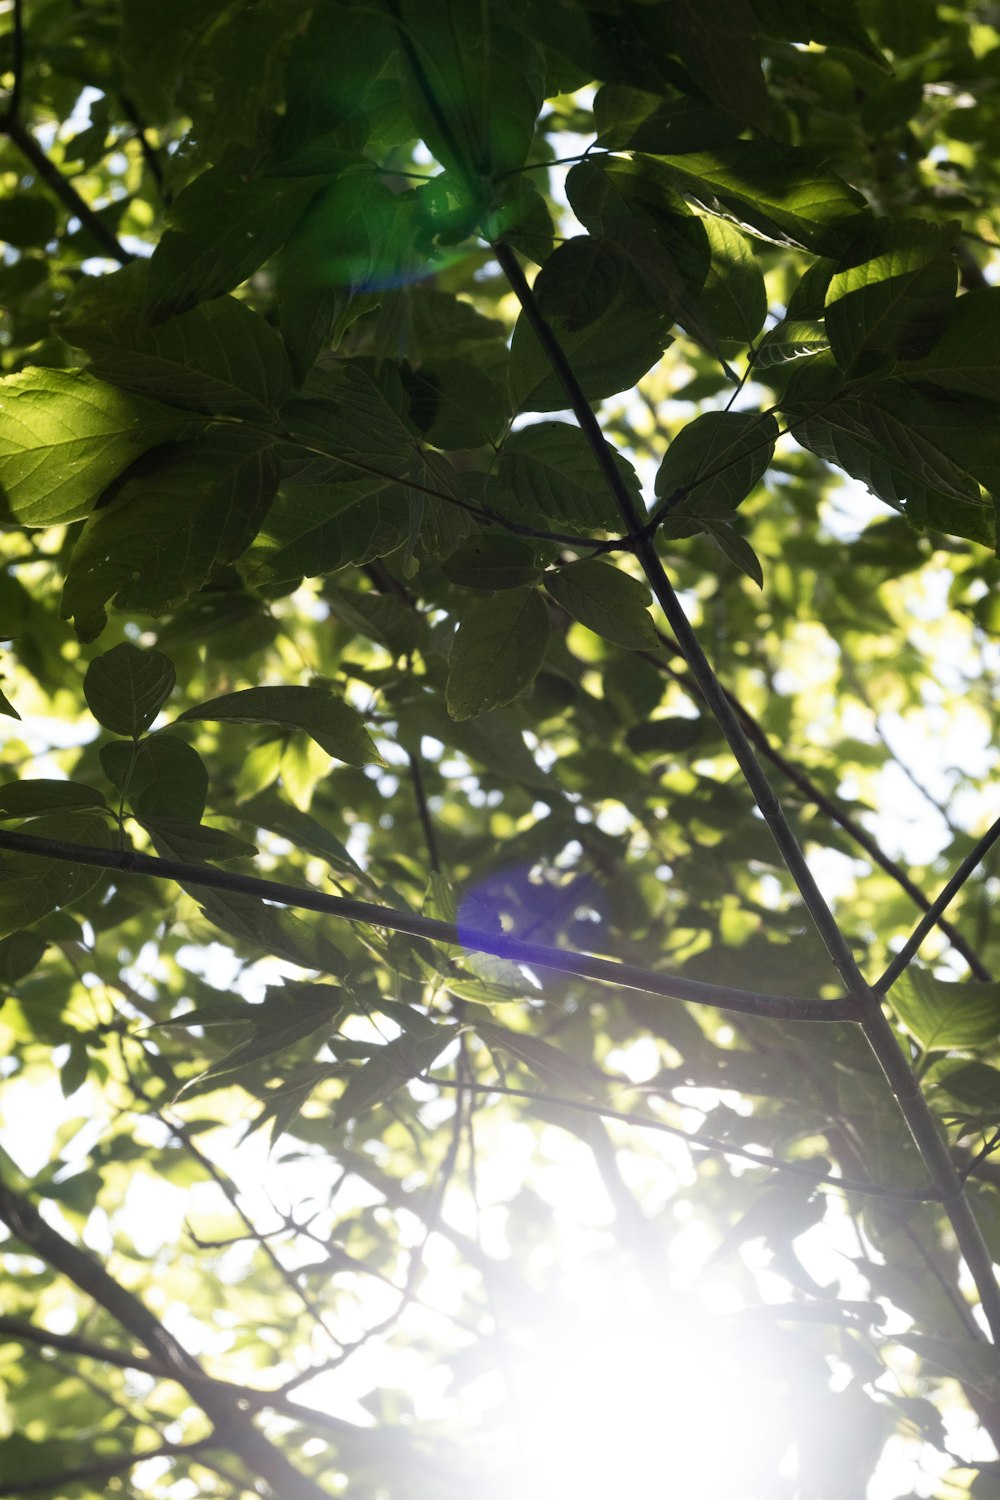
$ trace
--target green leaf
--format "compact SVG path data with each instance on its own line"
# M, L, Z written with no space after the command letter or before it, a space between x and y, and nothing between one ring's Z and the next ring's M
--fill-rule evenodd
M209 781L208 771L197 751L176 735L159 733L144 739L134 747L117 740L101 747L100 758L106 774L120 792L126 789L130 806L141 817L166 817L198 824L203 814Z
M831 402L815 402L815 415L798 422L795 395L790 387L786 410L797 416L794 434L798 442L860 479L879 497L905 511L914 523L965 536L992 546L995 534L994 506L980 498L980 484L992 493L1000 493L1000 436L974 405L931 398L899 380L886 380L867 386L862 395L844 395Z
M770 121L770 102L764 80L756 37L758 23L754 8L745 0L716 0L707 8L697 0L675 0L666 13L674 47L701 89L719 106L745 124L767 133Z
M738 569L752 580L759 588L763 588L764 578L760 561L750 544L730 525L722 521L705 518L701 523L704 530L713 539L724 554Z
M754 359L755 367L763 370L827 350L831 346L824 323L820 321L786 318L770 329L757 347Z
M135 458L160 443L194 436L204 423L144 398L124 393L84 373L44 368L31 368L0 381L0 483L14 516L25 526L41 526L78 519L86 515L99 495Z
M251 586L278 585L333 572L350 565L361 565L396 550L407 539L410 523L410 509L404 493L381 480L372 479L358 483L340 483L333 485L288 485L279 495L262 526L258 542L247 558L246 575Z
M357 712L335 697L327 688L316 686L264 686L226 694L188 709L180 715L177 722L197 720L278 726L285 729L306 731L326 753L348 764L358 766L371 762L381 763L381 759Z
M728 217L750 232L779 245L797 246L818 255L837 257L846 252L866 213L864 196L825 166L822 157L801 148L779 146L769 141L741 141L706 152L656 157L668 170L679 190L710 213Z
M710 268L710 245L704 221L693 213L678 190L670 173L653 157L624 158L609 156L584 160L573 167L567 177L566 191L574 211L593 236L605 237L604 256L615 250L619 261L629 266L648 293L681 312L688 312L690 294L700 292ZM599 239L594 242L598 250L603 249Z
M161 321L232 290L247 278L287 240L317 189L315 180L248 177L216 165L197 177L178 196L168 214L168 225L151 258L144 312L151 321Z
M501 448L496 480L488 492L491 503L506 514L536 524L548 522L578 530L614 530L623 523L588 441L578 427L558 422L538 422L511 434ZM627 490L642 508L641 484L632 466L608 444L607 449Z
M294 475L296 483L336 485L367 480L387 489L411 481L432 491L461 497L454 471L441 455L425 452L405 415L408 403L401 380L392 372L361 359L338 362L333 368L314 371L305 389L306 399L290 402L281 414L291 436L301 442L303 469Z
M33 933L24 931L15 931L0 939L0 987L5 988L15 985L36 967L48 946L48 940Z
M138 738L153 722L175 685L175 670L172 662L157 650L143 650L126 641L95 658L88 667L84 680L84 692L89 708L99 723L114 733Z
M359 866L344 844L314 817L285 802L272 792L263 792L237 805L230 815L283 837L299 848L315 854L338 868L347 870L356 875L361 873Z
M461 721L510 702L534 680L544 657L550 630L547 610L537 588L510 589L475 603L462 620L451 647L447 688L447 704L450 717Z
M105 800L99 792L88 786L69 781L44 778L35 778L0 784L0 818L22 818L47 813L105 806Z
M53 859L47 856L4 853L0 857L0 933L9 935L32 924L56 910L73 904L89 891L105 874L100 868ZM93 845L99 848L110 848L113 834L105 819L93 812L61 812L35 819L30 830L32 836L67 842Z
M263 1004L243 1006L240 1022L251 1027L251 1034L191 1081L182 1094L208 1080L226 1077L276 1057L290 1047L321 1030L332 1031L343 1009L342 992L331 986L311 985L287 985L282 987L269 986ZM189 1024L201 1024L194 1017L185 1016L178 1019Z
M237 428L216 428L196 443L181 445L168 452L155 470L127 479L113 500L93 513L77 543L66 574L61 610L64 617L73 619L79 639L90 642L107 624L106 602L113 597L116 607L159 615L177 606L203 586L215 562L235 560L253 540L276 491L279 473L270 436Z
M404 94L415 124L436 159L461 177L489 180L523 167L534 138L535 122L545 94L545 72L543 51L530 37L506 24L501 11L491 15L485 27L478 7L458 3L429 8L418 0L400 0L399 17L407 42L401 53Z
M352 1070L344 1090L334 1110L334 1126L339 1127L388 1099L409 1080L426 1070L455 1038L461 1028L455 1023L441 1023L434 1026L433 1032L419 1036L406 1031L376 1050L371 1060Z
M466 538L442 564L442 572L452 582L466 587L489 591L513 588L539 583L542 569L536 560L535 550L529 543L509 534L477 532Z
M885 72L892 73L891 65L868 34L857 0L800 0L792 7L783 0L753 0L753 7L764 35L794 42L815 42L824 46L850 50L872 62Z
M492 1022L477 1021L475 1029L478 1036L492 1048L501 1048L542 1078L573 1089L588 1096L595 1094L595 1078L587 1068L559 1048L529 1033L515 1031Z
M510 415L506 392L469 359L427 361L416 371L403 370L403 379L410 396L410 412L426 441L438 448L449 450L471 449L498 442L504 433Z
M68 1099L86 1082L90 1068L90 1058L86 1045L81 1041L73 1041L70 1046L69 1054L59 1071L60 1086L63 1097Z
M658 643L649 609L649 587L609 564L594 560L582 560L548 572L545 581L549 592L574 619L603 637L627 649L655 650Z
M899 1019L921 1046L928 1050L974 1047L995 1041L1000 1029L1000 981L946 981L911 966L895 982L888 998Z
M55 237L57 221L55 207L49 199L33 194L8 193L0 202L0 240L6 241L8 245L20 248L45 245Z
M990 1123L1000 1120L1000 1070L978 1061L969 1061L935 1075L935 1084L963 1106L972 1117L984 1123Z
M397 194L371 172L371 162L350 157L343 162L333 182L318 194L286 243L278 260L276 282L279 321L298 384L307 376L324 344L337 345L354 319L379 304L388 288L411 282L420 271L414 240L414 198Z
M659 359L671 340L667 331L673 319L671 309L654 307L637 283L634 272L595 240L565 242L551 255L535 280L534 290L541 313L550 324L588 401L597 401L632 387ZM570 401L523 311L514 327L509 370L511 401L516 412L565 409Z
M967 293L953 303L946 328L929 353L909 363L905 372L907 378L950 394L972 396L991 403L1000 402L1000 288L990 288Z
M767 296L763 273L744 236L725 220L708 217L702 222L711 250L711 266L704 286L699 295L701 308L717 339L736 339L748 345L758 336L767 314Z
M872 365L873 356L915 355L930 347L947 318L957 287L957 268L950 249L954 235L922 222L879 222L872 226L848 267L833 274L826 297L825 324L834 353L841 367L848 371L864 362L865 369Z
M317 927L298 917L294 912L270 906L255 898L232 892L192 886L189 893L198 901L207 919L257 952L280 958L301 968L339 977L348 972L349 962L343 952Z
M660 498L672 498L671 514L725 520L754 489L771 463L778 426L771 414L732 412L709 412L695 418L682 429L669 445L656 476L655 493Z
M150 837L157 851L162 857L187 862L221 861L257 855L255 846L220 829L179 817L142 815L139 821Z
M116 276L83 284L59 330L69 343L88 351L94 372L114 385L174 406L219 415L266 422L292 394L291 368L281 339L260 314L231 296L214 299L151 328L134 312L121 312L119 279L131 274L131 266Z

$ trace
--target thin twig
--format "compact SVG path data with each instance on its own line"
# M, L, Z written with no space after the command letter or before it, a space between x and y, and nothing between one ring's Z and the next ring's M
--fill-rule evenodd
M937 1202L937 1195L933 1192L892 1188L869 1181L827 1173L818 1174L805 1163L792 1162L765 1155L703 1132L687 1130L669 1123L632 1112L619 1110L597 1103L494 1083L483 1084L466 1081L461 1082L427 1074L424 1081L439 1087L518 1098L579 1111L601 1118L616 1120L636 1127L671 1135L692 1147L715 1153L740 1157L761 1168L806 1177L812 1182L867 1196L909 1202Z
M435 831L429 808L419 755L407 749L407 754L418 812L427 848L428 859L431 870L437 874L441 871L440 854Z
M1000 817L998 817L962 862L914 929L913 933L872 987L879 994L885 994L906 968L941 915L972 875L989 850L1000 836Z
M874 837L849 813L819 787L810 775L774 746L763 727L750 711L730 690L726 689L726 695L742 722L748 736L763 756L814 805L848 834L885 873L889 875L920 909L926 912L931 911L931 901L898 862L885 853ZM993 977L976 951L957 928L939 913L935 924L966 963L975 978L988 981ZM639 652L641 656L690 692L700 693L698 685L684 673L678 671L653 652ZM657 631L661 641L680 657L681 653L677 644L667 632Z
M148 138L145 125L132 99L127 94L119 94L124 113L134 128L134 137L138 143L146 166L154 180L163 205L170 206L170 195L166 187L165 177L159 154Z
M13 9L13 29L12 40L13 46L12 65L14 78L7 108L8 118L15 121L19 118L24 82L25 36L23 8L23 0L14 0Z
M0 1177L0 1219L17 1239L99 1305L166 1366L171 1378L183 1386L224 1436L223 1443L286 1500L330 1500L324 1491L300 1471L254 1426L250 1416L236 1399L207 1379L199 1363L133 1293L116 1281L100 1262L68 1240L44 1220L33 1203Z
M0 119L0 134L6 134L26 158L34 171L57 195L69 211L93 237L108 257L124 265L132 261L135 257L124 248L114 234L72 184L51 161L22 121L8 114Z
M220 1190L246 1229L248 1238L257 1245L287 1289L294 1295L313 1322L336 1346L341 1344L327 1323L322 1311L299 1283L294 1273L285 1266L268 1240L258 1229L243 1207L237 1187L215 1162L201 1151L192 1133L183 1122L174 1119L159 1109L146 1093L129 1065L121 1038L119 1051L134 1097L146 1105L148 1111L178 1140L183 1148Z

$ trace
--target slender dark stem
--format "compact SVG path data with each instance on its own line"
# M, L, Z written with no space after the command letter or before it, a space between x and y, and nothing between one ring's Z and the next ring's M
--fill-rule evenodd
M112 850L0 830L0 847L20 853L129 873L151 875L188 886L227 890L297 909L316 911L345 920L381 927L522 963L668 998L703 1004L723 1010L778 1019L827 1022L862 1019L856 1002L849 996L838 999L791 999L692 980L577 952L527 942L502 934L491 934L365 901L329 895L313 890L125 850Z
M1000 818L997 818L977 842L918 923L910 937L893 959L873 987L878 994L885 994L906 968L919 949L927 935L938 922L940 916L972 875L989 850L1000 836Z
M266 1237L258 1229L243 1207L238 1189L228 1176L200 1148L193 1134L183 1122L173 1119L158 1108L143 1090L140 1080L135 1077L122 1045L120 1055L127 1074L130 1087L137 1100L145 1104L150 1114L175 1136L183 1148L220 1190L246 1229L248 1238L256 1244L284 1284L302 1305L307 1314L335 1345L339 1342L326 1320L322 1308L317 1305L300 1284L293 1272L286 1267Z
M415 798L426 845L431 870L436 873L442 869L436 833L430 813L419 756L411 751L407 752Z
M14 0L13 11L13 50L12 63L14 79L7 107L9 118L16 121L19 117L24 81L25 39L23 6L23 0Z
M329 459L368 476L381 479L439 500L473 516L484 525L496 525L518 536L525 536L563 546L592 549L596 552L630 548L623 539L597 540L579 534L558 532L515 521L486 506L418 481L405 475L400 475L378 468L355 455L336 453L287 431L281 434L285 440L306 452Z
M154 180L162 202L169 206L170 196L166 189L165 178L159 154L148 138L145 125L132 99L123 93L120 97L123 110L132 125L146 166Z
M866 981L809 868L808 863L740 721L681 606L633 498L618 475L609 446L560 343L540 309L513 250L501 241L492 247L526 317L557 376L618 507L627 535L635 542L634 551L702 695L719 724L815 926L854 1003L859 1007L862 1030L889 1084L946 1212L978 1291L994 1345L1000 1345L1000 1291L989 1252L953 1162L947 1142L874 991Z
M0 133L6 134L26 158L34 171L58 196L71 214L75 216L107 255L121 264L130 263L134 258L120 243L114 234L72 184L49 159L25 125L18 118L8 115L0 120Z
M11 1338L23 1343L59 1350L125 1370L135 1370L163 1380L178 1381L177 1372L160 1359L72 1334L58 1334L22 1319L0 1315L0 1339ZM313 1412L308 1406L286 1399L286 1387L273 1391L263 1391L207 1376L185 1375L185 1388L189 1390L211 1388L237 1404L244 1413L266 1409L279 1410L303 1422L318 1423L345 1439L356 1438L363 1442L373 1431L327 1412ZM313 1378L317 1371L308 1369L299 1378L299 1382Z
M807 1164L789 1161L765 1155L700 1131L690 1131L661 1120L633 1112L617 1110L598 1103L494 1083L485 1084L446 1079L426 1074L426 1081L440 1087L523 1099L584 1112L603 1119L611 1119L643 1129L668 1134L685 1142L692 1147L729 1156L736 1156L764 1169L802 1176L817 1184L825 1184L848 1192L895 1201L920 1202L937 1202L937 1194L917 1190L898 1189L869 1181L827 1173L819 1174Z

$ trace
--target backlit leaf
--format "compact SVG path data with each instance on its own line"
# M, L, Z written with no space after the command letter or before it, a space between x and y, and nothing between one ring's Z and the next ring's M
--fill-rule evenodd
M200 420L134 394L127 394L83 372L31 367L0 382L0 485L16 518L27 526L41 526L78 519L86 515L102 491L138 456L158 444L195 435L204 424Z
M118 387L176 406L214 414L267 421L292 393L290 365L280 338L262 316L232 296L215 298L150 328L135 311L122 314L116 276L84 288L60 328L67 341L88 351L95 373ZM132 267L118 275L129 276Z
M510 589L475 603L464 617L454 639L450 655L447 694L448 710L453 719L463 720L510 702L534 680L543 660L549 636L549 622L545 604L536 588Z
M118 791L127 790L128 804L141 816L181 819L195 824L199 823L204 810L209 781L208 771L197 751L178 736L166 733L158 733L143 739L135 748L118 740L103 746L100 753L102 766Z
M981 981L951 981L939 979L928 972L911 966L895 982L888 997L893 1008L907 1029L924 1048L930 1050L971 1047L995 1040L1000 1031L1000 983Z
M43 778L26 778L22 780L0 784L0 818L32 817L39 814L105 806L105 801L99 792L90 787L72 781Z
M93 513L78 541L65 580L61 612L73 620L80 639L93 640L107 624L106 602L113 598L118 609L135 609L157 615L177 606L203 585L214 563L238 558L253 538L275 494L279 471L269 436L236 428L214 429L199 442L175 446L159 464L152 486L147 474L126 481L113 500Z
M125 641L90 662L84 681L84 691L88 705L95 718L114 733L137 738L150 726L174 688L175 670L172 662L159 651L141 649Z
M825 324L835 356L843 368L849 369L876 356L913 355L927 349L946 320L957 286L957 268L950 250L950 237L927 223L877 223L865 238L853 264L833 275L826 295Z
M594 560L584 560L550 571L545 580L549 592L576 620L607 639L627 649L655 650L658 643L649 610L649 587L610 564Z
M425 1071L457 1036L460 1027L453 1023L440 1023L430 1032L418 1037L405 1031L395 1039L376 1049L371 1059L351 1071L347 1084L334 1110L334 1125L339 1126L384 1102L413 1077Z
M8 935L30 926L53 911L71 905L89 891L105 874L99 867L4 851L0 855L0 934ZM95 813L81 812L62 812L32 819L29 832L35 837L91 845L106 849L112 846L112 830L108 821Z
M681 192L710 212L730 218L750 231L777 244L799 246L818 255L837 256L846 250L866 211L863 196L825 166L822 160L803 150L760 141L740 141L708 152L659 156Z
M286 241L317 189L314 179L249 178L222 167L212 167L193 180L180 194L170 209L168 225L150 261L148 287L144 310L151 321L160 321L227 292L241 283Z
M725 518L752 492L771 464L778 425L772 415L735 412L708 412L688 423L670 443L656 476L655 491L660 498L672 498L671 511L687 515Z
M491 503L506 514L537 525L546 521L575 530L616 529L623 524L606 480L583 433L576 427L562 422L538 422L511 433L501 448L496 483L489 489ZM634 468L616 451L612 458L623 484L641 506L641 488Z
M204 720L259 725L274 725L291 730L304 730L330 755L351 765L360 765L379 760L379 756L359 714L325 688L309 686L277 686L250 688L224 695L188 709L179 716L178 721Z

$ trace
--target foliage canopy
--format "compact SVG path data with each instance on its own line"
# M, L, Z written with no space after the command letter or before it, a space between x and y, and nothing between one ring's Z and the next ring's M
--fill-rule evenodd
M993 5L907 0L566 0L225 0L11 0L3 12L0 168L0 635L5 640L0 798L0 1017L5 1145L0 1151L0 1495L382 1497L692 1493L727 1500L854 1500L861 1493L1000 1497L1000 1172L1000 940L993 929L1000 465L1000 20Z

